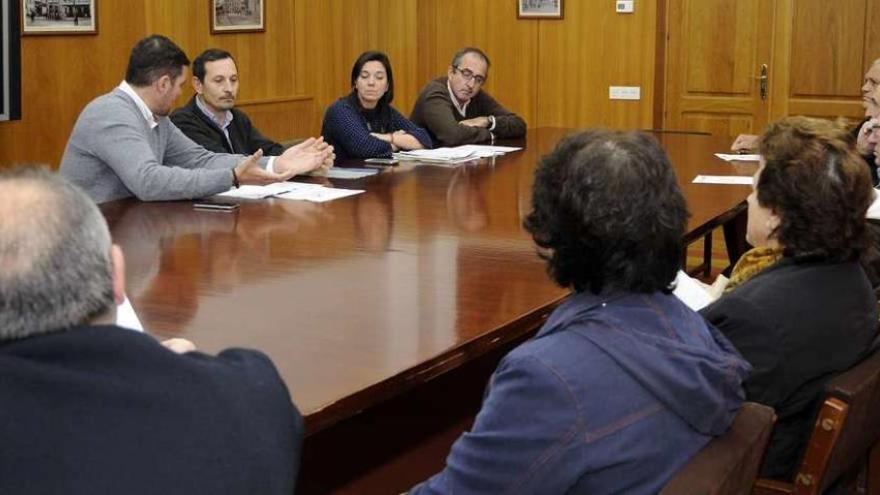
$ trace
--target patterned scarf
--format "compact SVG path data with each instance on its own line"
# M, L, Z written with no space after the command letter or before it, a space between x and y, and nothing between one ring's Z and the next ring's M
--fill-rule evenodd
M724 290L725 293L729 292L739 285L741 285L781 259L783 255L783 249L780 247L773 248L769 247L758 247L750 250L743 254L734 267L732 271L730 279Z

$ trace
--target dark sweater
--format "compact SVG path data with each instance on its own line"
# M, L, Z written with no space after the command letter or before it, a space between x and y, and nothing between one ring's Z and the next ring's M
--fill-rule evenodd
M432 141L426 130L413 124L394 108L389 106L387 110L387 123L377 111L366 111L355 106L349 97L343 97L334 102L325 112L321 133L327 142L333 146L338 160L390 157L392 152L391 144L375 137L371 133L384 134L402 130L414 137L427 149L432 148Z
M0 414L0 493L129 494L239 494L243 493L290 494L294 489L303 429L302 421L271 361L259 352L239 349L227 350L214 357L196 352L180 356L166 349L149 335L113 326L79 328L0 344L0 394L4 399Z
M194 142L215 153L229 153L251 155L259 149L263 150L265 156L277 156L283 154L285 147L263 136L253 125L245 113L235 108L231 110L233 118L228 128L232 148L219 126L204 114L198 106L194 95L185 106L174 111L170 116L171 121L188 137Z
M442 77L428 83L417 99L410 118L414 124L428 130L436 146L454 146L491 141L492 135L497 139L510 139L523 137L526 133L526 123L522 118L503 107L486 92L482 90L470 100L463 116L455 108L448 90L446 77ZM459 121L490 115L495 117L496 127L491 133L487 128L472 127L460 125Z
M877 300L862 269L858 262L830 263L817 259L799 260L784 258L700 312L724 334L753 366L753 371L745 383L746 399L774 407L778 417L761 470L762 477L790 480L801 460L822 397L823 387L830 377L853 366L866 354L877 332Z

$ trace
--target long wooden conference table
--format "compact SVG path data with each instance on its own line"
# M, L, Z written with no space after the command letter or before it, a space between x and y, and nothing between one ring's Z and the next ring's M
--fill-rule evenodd
M391 401L492 352L522 340L535 330L568 293L551 282L522 223L529 210L535 164L570 129L531 129L525 141L510 143L526 149L494 159L448 167L404 163L359 180L322 180L335 187L366 190L363 194L320 204L274 199L243 202L235 213L195 211L191 202L144 203L128 200L101 205L115 240L125 251L128 295L146 330L160 338L183 337L192 340L200 350L213 353L230 346L256 348L270 355L305 418L309 438L319 438L323 432ZM728 164L711 155L730 146L727 138L659 132L656 136L670 156L691 211L687 239L696 239L741 211L750 186L692 184L696 174L751 175L756 164Z

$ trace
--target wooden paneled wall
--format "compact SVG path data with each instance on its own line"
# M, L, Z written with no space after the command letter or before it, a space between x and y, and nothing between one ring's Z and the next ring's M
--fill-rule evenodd
M129 50L137 40L152 32L173 38L192 58L208 46L225 48L236 56L241 77L240 105L266 134L277 139L318 134L325 107L350 90L350 68L358 54L371 48L385 51L392 60L395 79L395 106L408 115L421 87L432 78L444 74L455 49L473 44L486 50L493 62L486 89L512 110L524 116L531 127L548 126L584 127L594 125L623 128L652 126L656 14L655 2L637 2L635 14L621 15L613 13L614 3L608 0L566 0L564 20L517 20L515 0L267 0L266 32L210 35L208 0L101 0L98 5L100 34L93 36L25 36L22 41L22 121L0 123L0 167L23 162L43 162L57 166L76 116L91 99L112 89L123 78ZM642 88L642 101L608 101L608 85L636 85ZM179 103L183 104L192 92L187 92Z

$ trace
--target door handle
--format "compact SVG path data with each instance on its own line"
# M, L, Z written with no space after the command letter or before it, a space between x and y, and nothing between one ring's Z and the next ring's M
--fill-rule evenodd
M767 64L762 64L760 68L760 76L755 79L759 79L759 87L761 100L766 101L768 94L768 87L769 83L768 68Z

